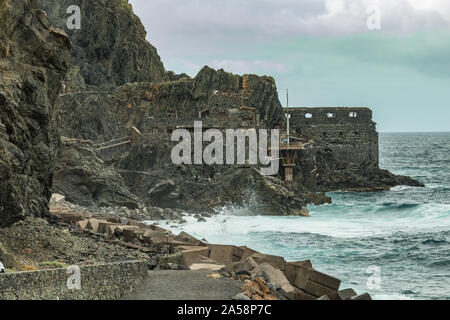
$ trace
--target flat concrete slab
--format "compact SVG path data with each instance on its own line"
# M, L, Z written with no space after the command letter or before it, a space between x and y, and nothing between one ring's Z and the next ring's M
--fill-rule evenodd
M241 292L240 288L243 283L227 278L222 277L218 279L211 279L206 277L213 272L200 270L184 270L176 271L169 270L165 271L149 271L148 276L142 287L138 289L133 293L125 297L124 300L230 300L236 295Z

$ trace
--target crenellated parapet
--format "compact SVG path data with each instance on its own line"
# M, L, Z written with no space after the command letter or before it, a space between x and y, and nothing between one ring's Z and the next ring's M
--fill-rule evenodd
M376 130L376 124L372 119L372 112L369 108L363 107L329 107L307 108L289 108L291 133L314 141L313 149L329 149L333 151L337 159L353 163L370 163L378 165L379 161L378 140L378 133Z

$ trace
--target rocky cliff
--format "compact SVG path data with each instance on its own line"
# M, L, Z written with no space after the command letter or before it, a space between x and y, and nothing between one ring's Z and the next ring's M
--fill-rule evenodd
M87 86L113 87L129 83L145 81L154 82L160 82L169 78L165 70L157 51L146 39L146 31L139 18L133 14L131 6L126 0L38 0L40 7L45 10L50 20L58 27L66 31L72 44L71 52L73 68L67 79L67 90L76 90L81 88L74 83L80 83L80 74ZM76 4L80 9L81 17L81 29L68 30L67 21L72 13L67 14L67 8Z
M73 203L77 203L84 206L111 206L126 207L132 209L138 208L138 199L130 193L119 173L115 170L106 166L102 160L97 157L94 144L89 140L86 141L74 139L70 139L62 137L61 142L62 145L58 153L58 159L55 167L54 178L53 192L65 195L67 200Z
M47 212L54 164L59 137L57 115L57 109L55 105L70 59L69 53L70 43L64 31L52 27L44 12L38 10L35 0L0 0L0 226L7 225L28 215L41 216Z
M146 39L145 29L126 0L36 0L44 11L39 11L35 18L22 18L23 12L6 13L12 7L3 5L8 31L2 33L7 42L2 47L3 55L8 58L7 65L18 59L41 67L42 72L32 72L30 77L23 71L7 77L11 89L0 91L0 102L6 106L22 103L31 107L19 110L2 108L2 122L0 128L0 137L5 145L2 166L9 190L2 195L2 203L13 207L10 212L19 213L32 207L32 212L44 212L49 191L59 125L64 136L69 138L62 141L54 182L54 190L65 194L69 199L81 205L124 206L131 208L138 206L136 194L142 205L212 211L225 205L260 205L253 211L274 214L306 215L303 209L307 203L320 204L331 200L324 195L316 192L343 188L347 190L385 189L398 184L415 182L380 170L376 164L369 169L363 166L357 167L346 159L346 148L336 147L337 152L317 145L313 152L301 152L297 165L294 182L284 184L282 175L272 178L260 176L253 166L218 167L173 165L169 157L171 149L170 134L178 127L190 128L195 120L201 120L210 128L231 128L254 127L271 128L284 127L283 110L278 98L275 82L272 77L251 75L238 75L205 67L194 77L166 72L157 51ZM66 10L73 5L79 6L81 14L80 29L70 31L66 24L71 13ZM115 140L125 142L120 148L103 149L94 145ZM18 26L13 30L15 19L39 24L29 28ZM135 129L143 134L137 140L125 143ZM64 31L51 27L49 20L67 32L70 43ZM23 122L11 123L23 113ZM302 123L297 129L301 136L305 127ZM315 132L322 129L314 125L308 133ZM9 58L22 51L22 58ZM40 32L41 36L35 41L32 35ZM69 48L72 64L67 63ZM39 192L44 195L41 199L34 196ZM65 81L60 83L67 70ZM125 179L126 187L118 174ZM63 89L57 100L59 88ZM377 149L375 143L369 149ZM27 4L36 4L30 0Z
M144 133L149 132L155 127L159 128L161 134L167 133L167 129L174 129L178 121L174 118L191 120L188 124L193 125L194 119L198 119L199 112L210 106L221 106L238 108L243 105L256 109L265 126L273 127L281 122L283 114L274 80L269 77L260 77L253 75L238 76L221 70L217 71L206 66L192 79L185 77L179 80L160 83L153 83L145 82L129 84L107 91L89 91L78 93L68 93L62 97L61 104L62 129L65 136L81 139L91 139L96 142L103 142L128 135L130 126L135 126ZM213 94L218 90L223 94ZM242 89L245 81L245 91Z

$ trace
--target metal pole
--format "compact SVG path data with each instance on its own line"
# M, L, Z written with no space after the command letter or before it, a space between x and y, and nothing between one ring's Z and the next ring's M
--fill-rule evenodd
M286 89L287 95L287 106L286 115L285 113L287 120L287 141L289 147L290 139L290 125L289 120L290 122L289 105L289 93L288 89Z

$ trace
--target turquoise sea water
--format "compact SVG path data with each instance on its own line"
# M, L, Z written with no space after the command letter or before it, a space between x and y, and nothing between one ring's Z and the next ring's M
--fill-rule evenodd
M205 238L210 242L248 246L262 252L284 256L288 260L312 259L314 268L342 279L342 287L353 287L359 292L370 292L375 299L450 299L450 133L380 134L380 166L398 174L411 176L426 184L426 188L397 187L388 192L370 193L337 192L328 194L333 198L333 205L310 206L311 218L293 217L274 217L260 216L244 208L223 209L221 214L210 219L205 223L197 223L193 218L180 228L168 228L176 232L183 230L200 238ZM368 279L373 276L371 267L380 270L380 286L375 288L367 285Z

